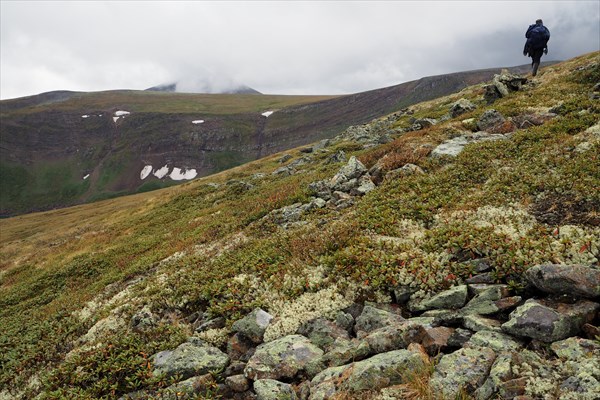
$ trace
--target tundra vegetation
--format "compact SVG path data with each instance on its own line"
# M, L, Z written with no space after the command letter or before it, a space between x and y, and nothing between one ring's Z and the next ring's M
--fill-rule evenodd
M594 53L545 68L537 78L489 105L484 99L484 85L471 86L455 94L415 105L364 125L365 130L390 140L368 143L343 134L320 147L294 149L174 187L74 207L1 220L0 289L0 398L117 398L136 391L158 391L182 380L180 375L154 375L152 355L175 348L192 336L224 350L232 332L232 324L259 307L275 317L263 335L268 343L294 333L303 324L317 317L334 319L339 311L355 303L391 303L396 287L409 288L414 299L427 299L435 294L460 285L477 273L473 260L487 260L491 282L506 284L514 295L520 295L527 285L524 272L538 264L582 264L598 270L600 255L600 147L599 135L600 101L592 94L600 81L600 54ZM362 162L367 169L378 168L384 176L374 189L340 206L309 207L290 223L282 224L274 211L315 200L311 183L331 179L346 162L331 158L341 152ZM493 108L517 126L507 139L468 143L457 156L432 156L432 150L443 142L477 130L476 121ZM437 358L430 357L398 389L405 397L434 399L442 396L429 385ZM551 378L533 375L527 394L552 397ZM197 398L218 398L223 371L211 371L214 379ZM445 117L453 104L463 98L476 106L457 117ZM221 319L217 327L195 333L199 314L207 321ZM373 398L386 394L365 390L355 394L336 393L339 398ZM422 173L386 175L408 164L418 166ZM540 124L518 122L549 112L556 115ZM140 330L134 323L142 311L154 317ZM440 122L415 130L415 120L434 117Z

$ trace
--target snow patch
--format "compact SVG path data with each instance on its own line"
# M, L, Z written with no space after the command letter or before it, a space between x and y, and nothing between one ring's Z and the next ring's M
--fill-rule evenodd
M115 112L114 115L119 117L122 116L130 114L130 112L121 110L119 110Z
M149 176L152 171L152 165L146 165L142 170L140 173L140 179L143 180L147 177Z
M88 118L91 116L89 115L82 115L81 118Z
M116 124L116 121L121 117L113 117L113 120Z
M264 112L260 115L267 117L268 117L274 113L274 111L267 111L265 112Z
M84 176L83 179L84 180L88 179L90 175L91 174L88 174Z
M205 122L204 120L195 120L191 122L194 124L201 124Z
M172 180L187 180L195 178L197 175L197 173L195 169L185 169L184 173L180 168L174 167L173 170L169 176Z
M153 172L153 175L160 179L161 179L168 174L169 170L168 166L166 165L163 166L163 167Z

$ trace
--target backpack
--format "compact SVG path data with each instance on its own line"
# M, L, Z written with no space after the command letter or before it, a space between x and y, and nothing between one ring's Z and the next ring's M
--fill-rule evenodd
M542 25L531 25L527 31L526 36L528 45L530 49L536 49L545 48L550 37L550 34L547 28Z

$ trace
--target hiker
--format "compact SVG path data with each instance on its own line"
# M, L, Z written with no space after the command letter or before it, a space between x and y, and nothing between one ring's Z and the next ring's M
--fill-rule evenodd
M530 56L532 59L532 75L536 76L542 55L548 53L547 43L550 38L550 32L543 24L543 20L537 19L535 24L529 26L525 35L527 39L523 52L524 56Z

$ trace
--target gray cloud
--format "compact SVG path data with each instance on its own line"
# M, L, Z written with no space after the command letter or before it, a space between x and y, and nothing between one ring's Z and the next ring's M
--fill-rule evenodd
M111 2L4 1L0 2L0 95L3 99L62 89L91 91L122 88L141 89L178 80L191 90L207 81L215 88L224 88L232 84L243 83L265 93L300 94L327 94L350 93L392 85L429 75L472 69L523 64L529 62L522 54L525 28L537 18L542 18L551 31L550 53L545 59L565 59L600 49L600 9L597 1L539 1L505 2L501 1L296 2Z

